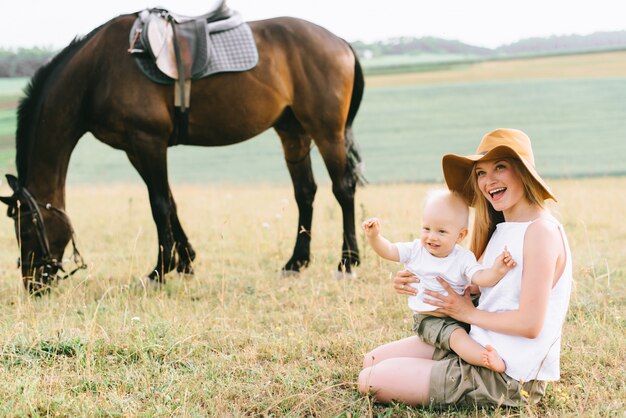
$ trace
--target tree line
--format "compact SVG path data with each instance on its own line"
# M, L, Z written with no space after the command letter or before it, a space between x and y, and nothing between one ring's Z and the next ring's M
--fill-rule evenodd
M471 45L459 41L432 37L417 38L413 37L401 37L368 43L360 41L352 42L353 47L361 57L376 57L390 55L448 54L458 54L485 58L520 55L547 54L555 54L575 52L626 49L626 31L614 31L612 32L598 32L587 35L556 35L548 37L540 37L523 39L514 43L502 45L496 48L488 48Z
M459 41L430 37L417 38L413 37L402 37L368 43L357 41L351 43L359 56L363 57L374 56L397 55L442 54L457 54L475 56L485 58L492 57L531 54L562 53L576 51L583 51L621 49L626 49L626 31L616 31L612 32L599 32L588 35L566 35L524 39L517 42L492 49L465 44ZM31 77L39 67L56 54L57 50L47 48L34 47L34 48L0 49L0 77Z
M0 77L31 77L36 71L40 67L59 51L44 48L34 48L0 49Z

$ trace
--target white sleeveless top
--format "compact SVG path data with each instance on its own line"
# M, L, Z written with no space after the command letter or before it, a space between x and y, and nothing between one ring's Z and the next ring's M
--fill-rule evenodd
M507 364L505 374L521 382L532 380L548 381L560 379L560 353L561 333L568 307L572 282L572 265L570 248L561 224L554 217L542 218L557 224L562 237L566 255L566 261L563 273L551 291L544 324L539 336L533 339L517 336L507 335L491 331L472 325L470 335L476 341L482 345L491 344ZM519 305L522 279L524 238L527 228L533 222L505 222L499 224L488 244L483 259L483 265L493 265L494 259L503 251L505 244L517 264L496 286L489 288L482 288L478 308L484 311L493 312L519 309Z

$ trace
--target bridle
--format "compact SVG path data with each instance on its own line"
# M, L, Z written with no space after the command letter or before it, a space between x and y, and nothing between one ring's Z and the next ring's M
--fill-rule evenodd
M27 262L18 258L18 266L24 266L29 271L43 267L43 279L63 280L69 278L80 270L88 268L76 246L75 233L69 218L65 211L59 208L53 206L49 203L43 204L37 201L32 195L24 186L20 186L13 195L17 197L15 206L11 205L8 210L7 215L15 220L16 235L21 247L21 232L20 225L24 220L30 220L35 230L37 240L42 257L37 260L32 259ZM63 262L51 257L50 247L42 214L41 209L48 210L60 217L71 231L71 241L73 249L72 259L76 266L73 270L67 273L63 267ZM22 202L28 207L26 211L21 210ZM56 274L59 270L66 274L60 275Z

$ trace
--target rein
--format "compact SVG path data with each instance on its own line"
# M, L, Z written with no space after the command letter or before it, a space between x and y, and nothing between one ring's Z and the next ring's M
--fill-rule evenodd
M75 233L69 218L65 211L59 208L54 207L49 203L43 204L37 201L25 187L20 187L19 192L25 199L28 207L27 211L20 211L20 202L19 198L16 206L9 209L8 215L15 220L16 236L20 237L20 231L19 227L22 217L30 215L32 223L35 229L37 238L42 255L40 260L23 263L18 257L18 266L22 265L27 267L27 269L44 267L43 277L50 276L50 271L54 279L63 280L70 277L80 270L88 268L83 258L77 248L76 244ZM46 209L55 213L61 217L69 228L71 232L71 241L73 249L72 259L77 267L67 273L63 267L63 262L52 258L48 239L42 214L40 208ZM61 276L56 274L59 270L66 274Z

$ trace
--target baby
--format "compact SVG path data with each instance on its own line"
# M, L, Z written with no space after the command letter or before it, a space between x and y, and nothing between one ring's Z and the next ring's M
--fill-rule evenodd
M447 294L445 290L437 280L437 276L444 278L456 292L462 295L469 284L474 284L483 287L491 287L498 283L516 264L505 247L490 269L478 263L473 253L459 245L468 233L469 208L460 196L447 190L434 190L428 194L422 216L422 227L420 239L404 243L392 243L380 234L380 221L375 217L364 222L362 226L370 244L378 255L388 260L404 263L407 269L420 279L419 283L410 284L418 290L417 296L409 296L408 306L414 311L414 330L423 341L436 347L456 352L465 361L476 366L483 366L498 372L505 372L506 364L491 346L482 347L468 335L469 325L437 313L437 307L424 302L424 289Z

